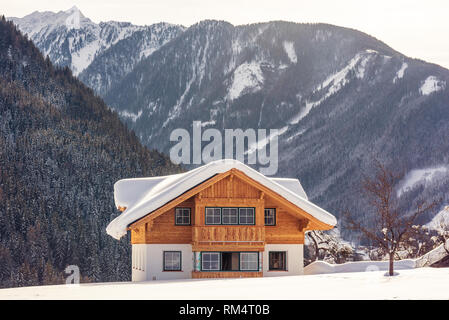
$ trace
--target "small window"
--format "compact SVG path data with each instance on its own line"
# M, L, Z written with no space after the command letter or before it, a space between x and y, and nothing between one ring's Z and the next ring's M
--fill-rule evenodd
M181 252L179 251L164 251L164 271L181 271Z
M269 252L269 270L287 270L286 267L286 252Z
M190 208L176 208L175 211L175 224L178 225L190 225L191 217L191 213Z
M220 253L216 252L202 252L201 257L201 266L202 270L207 271L216 271L220 270Z
M255 224L255 217L254 208L240 208L239 211L239 224L245 224L250 225Z
M209 225L210 224L221 224L221 208L206 208L205 219L205 223Z
M257 271L258 269L258 257L259 253L257 252L243 252L241 253L240 254L240 270L243 271Z
M264 213L265 225L270 226L274 226L276 223L276 212L275 208L266 208L265 210L264 208Z
M236 208L223 208L222 211L222 223L225 224L238 224L238 209Z

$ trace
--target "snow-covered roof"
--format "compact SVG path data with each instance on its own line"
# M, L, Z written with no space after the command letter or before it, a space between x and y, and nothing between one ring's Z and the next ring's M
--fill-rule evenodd
M294 193L307 200L308 200L308 198L299 180L294 178L268 178L271 180L279 184L288 189Z
M107 233L118 240L127 233L127 226L140 219L181 195L185 192L217 174L223 173L233 169L237 169L297 206L305 211L323 223L334 226L337 222L336 218L331 214L309 201L300 183L297 179L276 178L269 178L239 161L232 159L225 159L211 162L205 165L184 173L160 177L127 179L120 180L114 184L114 197L117 208L126 206L126 210L109 224L106 229Z

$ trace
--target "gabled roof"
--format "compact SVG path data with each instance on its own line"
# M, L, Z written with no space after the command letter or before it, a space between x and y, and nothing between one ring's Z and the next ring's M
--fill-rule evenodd
M134 222L146 216L152 212L196 186L218 174L227 172L232 169L236 169L273 191L311 215L320 221L331 226L335 226L337 222L336 218L331 214L319 207L309 201L300 183L297 179L276 178L269 178L239 161L231 159L213 161L205 165L184 173L160 177L128 179L119 180L114 186L114 197L117 208L126 206L126 210L109 224L106 229L107 233L113 237L119 239L126 234L128 226Z

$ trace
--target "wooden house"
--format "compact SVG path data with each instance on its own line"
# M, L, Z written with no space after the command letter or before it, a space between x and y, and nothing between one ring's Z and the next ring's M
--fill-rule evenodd
M260 277L265 276L300 275L303 271L303 255L304 233L309 230L327 230L336 225L335 217L309 201L298 179L269 178L238 161L227 159L213 162L185 173L162 177L127 179L118 181L114 187L114 195L117 208L123 212L108 225L107 233L118 240L130 230L132 247L132 281L190 278Z

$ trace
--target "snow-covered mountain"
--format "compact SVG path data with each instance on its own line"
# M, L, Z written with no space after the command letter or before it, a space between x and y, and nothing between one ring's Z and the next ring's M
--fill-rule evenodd
M48 55L53 63L60 66L69 66L74 75L79 75L99 56L122 40L128 40L127 44L121 44L123 54L115 64L120 66L118 70L113 70L114 74L129 71L140 59L145 57L176 36L185 28L165 23L148 26L137 26L130 23L112 21L95 23L83 15L84 14L75 6L68 10L56 12L40 12L36 11L22 18L9 18L31 39L44 55ZM109 70L102 69L98 70L94 68L84 74L84 79L95 89L96 84L101 92L104 84L110 82ZM124 67L122 59L129 59ZM102 61L96 65L103 65L105 57L103 56ZM129 41L136 41L134 45Z
M215 128L222 131L226 128L256 128L279 129L279 176L299 177L311 200L338 216L345 209L365 213L366 204L359 194L360 181L363 175L371 172L373 159L377 158L387 166L411 174L432 168L449 168L449 71L439 66L404 56L381 41L359 31L325 24L306 24L278 21L238 26L223 21L205 20L187 28L163 25L152 32L161 36L152 42L148 32L140 30L127 37L115 36L116 42L96 55L92 62L78 76L99 93L147 146L168 153L173 143L169 141L170 134L176 127L191 130L193 120L202 120L204 128ZM398 196L405 210L411 209L417 198L443 197L443 205L449 203L449 171L440 171L411 185L404 180ZM22 30L43 30L37 44L42 51L49 50L50 58L56 62L65 57L57 48L44 45L52 39L63 39L66 34L45 36L51 25L42 27L42 20L28 18L28 24L19 25ZM160 38L158 50L142 49L141 43L157 43ZM133 41L141 33L146 36ZM75 65L72 69L79 72L80 68Z
M134 32L129 36L112 45L107 49L97 55L90 65L79 74L79 78L86 84L95 90L97 94L103 96L113 87L117 85L139 62L157 50L163 45L176 37L184 31L183 27L166 23L158 23L143 28Z
M449 160L449 71L441 67L404 56L380 41L359 31L323 24L303 24L276 22L239 26L220 21L203 21L191 27L178 37L144 60L118 84L104 96L106 102L118 111L145 144L166 152L174 145L167 137L176 127L191 130L193 120L201 120L205 128L268 128L279 128L279 176L299 177L312 200L337 215L346 209L365 212L366 204L360 197L360 181L363 175L371 172L373 159L377 158L392 168L407 172L430 167L447 167ZM417 183L399 196L406 211L422 196L428 199L441 195L443 203L448 203L449 176L445 170L425 184Z

